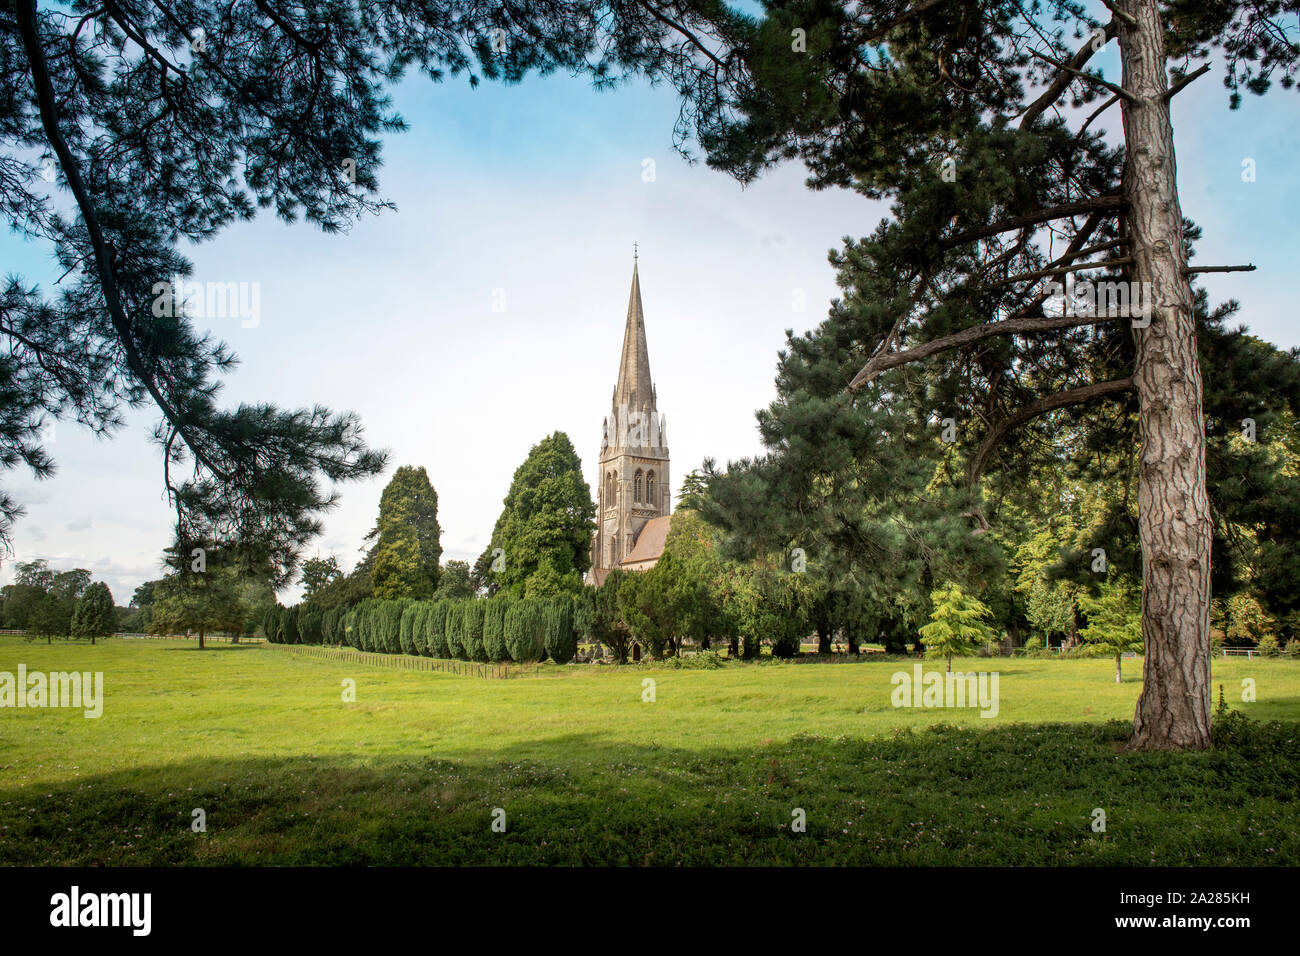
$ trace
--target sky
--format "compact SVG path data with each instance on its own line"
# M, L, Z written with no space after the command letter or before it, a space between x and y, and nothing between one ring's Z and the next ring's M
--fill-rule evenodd
M390 451L389 469L375 479L341 485L341 502L306 555L336 555L345 570L354 566L393 468L424 465L438 493L444 559L474 560L485 547L514 472L533 445L556 429L570 434L594 488L601 425L614 387L636 242L652 373L667 422L674 498L683 477L707 456L724 462L761 451L753 412L773 399L776 358L788 328L804 331L818 324L838 290L826 255L846 237L868 235L888 209L844 191L809 191L800 166L781 167L745 189L719 172L685 162L671 147L678 105L672 89L639 83L599 93L579 79L552 75L510 87L409 77L395 91L394 104L411 129L385 138L380 192L398 207L336 236L264 216L186 250L198 281L257 283L258 319L215 318L206 323L240 355L241 365L225 379L224 402L268 401L288 407L322 404L359 413L370 445ZM1182 210L1205 229L1194 260L1203 264L1255 263L1259 271L1202 277L1213 303L1234 297L1243 304L1238 318L1259 336L1284 347L1300 346L1292 286L1300 196L1298 96L1279 89L1230 112L1217 69L1174 98L1173 114ZM44 558L56 569L87 568L125 605L138 583L160 576L161 549L172 540L160 458L148 437L156 417L143 410L109 440L99 440L70 422L55 425L48 448L59 466L54 478L39 482L17 468L3 476L4 487L28 509L14 529L14 552L0 559L0 584L11 582L15 562ZM48 285L56 276L46 250L11 234L0 236L0 270ZM1113 43L1100 63L1117 80ZM1254 160L1254 182L1242 181L1244 160ZM297 600L296 584L280 600Z

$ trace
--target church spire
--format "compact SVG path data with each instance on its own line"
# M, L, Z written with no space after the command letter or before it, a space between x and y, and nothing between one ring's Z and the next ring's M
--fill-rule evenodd
M654 390L650 372L636 254L634 251L634 265L624 337L617 383L613 398L614 408L625 405L630 409L655 409L656 405Z

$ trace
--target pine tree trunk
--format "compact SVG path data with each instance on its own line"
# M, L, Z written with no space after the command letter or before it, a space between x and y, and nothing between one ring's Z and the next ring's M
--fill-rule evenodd
M1118 32L1123 69L1123 86L1135 99L1122 101L1126 154L1125 185L1134 276L1150 309L1150 326L1134 329L1137 355L1134 377L1140 405L1139 531L1143 554L1142 631L1145 644L1144 680L1129 747L1133 749L1207 748L1210 741L1209 598L1211 530L1205 480L1205 437L1196 329L1177 185L1161 18L1156 0L1121 0L1119 5L1135 22L1120 21Z
M1116 655L1115 660L1116 665L1115 680L1117 684L1122 683L1122 655Z

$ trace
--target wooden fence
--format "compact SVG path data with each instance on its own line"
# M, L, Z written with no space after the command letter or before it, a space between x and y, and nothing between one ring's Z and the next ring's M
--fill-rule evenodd
M491 679L507 679L512 676L512 667L503 663L486 663L419 657L402 654L386 654L357 651L353 649L303 645L268 644L267 646L283 648L297 655L303 654L315 658L405 669L445 672Z

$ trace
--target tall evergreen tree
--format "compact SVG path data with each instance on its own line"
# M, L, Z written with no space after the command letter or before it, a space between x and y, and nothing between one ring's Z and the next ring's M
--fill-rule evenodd
M421 599L431 597L437 587L441 554L440 529L437 518L437 496L423 467L403 466L397 469L381 495L372 578L375 596L383 598L407 597Z
M548 597L563 592L576 594L581 586L581 579L590 566L590 544L594 527L595 507L575 449L565 432L555 432L534 446L515 473L490 542L475 566L476 577L485 578L494 594L501 589L520 599L532 588L532 597Z

